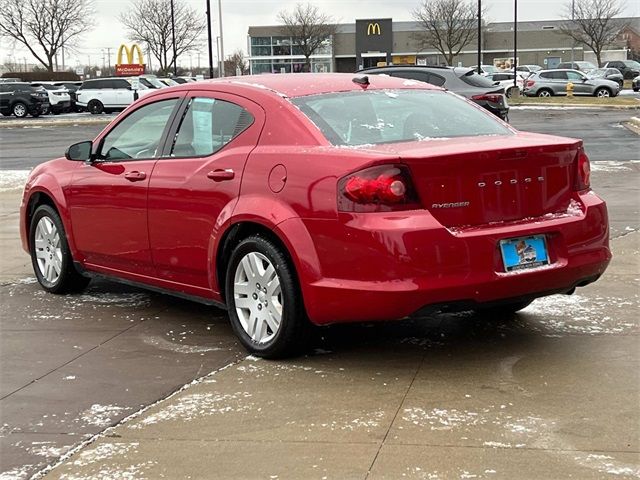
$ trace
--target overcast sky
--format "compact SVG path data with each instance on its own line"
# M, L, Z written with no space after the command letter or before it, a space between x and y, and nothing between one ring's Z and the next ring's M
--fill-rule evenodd
M67 56L67 65L75 66L79 64L84 65L90 60L92 65L102 65L102 57L107 48L111 48L111 62L115 64L115 52L122 42L130 43L117 19L119 14L126 11L133 0L94 0L96 15L96 26L93 31L85 36L75 52ZM246 52L248 27L252 25L277 25L277 13L283 9L291 10L297 1L275 0L221 0L224 32L224 50L227 55L237 49L242 49ZM415 8L420 0L315 0L314 3L341 23L352 23L357 18L391 18L395 21L404 21L411 20L411 10ZM562 14L565 2L561 0L518 0L519 21L558 19ZM487 21L513 21L513 0L484 0L482 4L488 7ZM21 62L26 57L28 63L36 63L28 51L17 46L14 50L4 38L0 47L0 61L5 62L11 54L15 60ZM640 16L640 0L627 0L624 12L625 16ZM219 34L218 9L218 0L211 0L214 40ZM206 4L205 0L183 0L195 9L205 15ZM180 59L180 64L185 67L189 67L190 60L195 68L197 61L197 53L193 53L190 58L186 55ZM200 61L202 66L207 66L206 44L201 50Z

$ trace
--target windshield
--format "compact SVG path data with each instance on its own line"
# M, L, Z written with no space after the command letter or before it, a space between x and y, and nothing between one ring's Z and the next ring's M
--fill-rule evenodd
M625 60L627 61L623 61L622 63L627 66L627 67L640 69L640 63L636 61L630 60Z
M300 97L291 100L321 131L327 140L335 145L349 146L390 143L467 136L496 135L511 135L511 131L488 114L454 94L449 92L422 90L400 90L376 90L334 93Z
M582 69L596 69L596 66L593 64L589 62L582 62L578 61L580 62L574 62Z

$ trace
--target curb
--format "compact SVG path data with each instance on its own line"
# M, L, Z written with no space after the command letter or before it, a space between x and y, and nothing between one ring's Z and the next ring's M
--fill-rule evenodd
M640 109L640 101L637 105L599 105L595 104L591 105L585 104L569 104L547 103L535 103L509 104L510 108L524 107L529 108L534 107L547 108L551 107L559 109L567 108L574 109L601 109L624 110L633 110Z
M111 122L116 117L109 117L105 118L72 119L54 120L41 120L19 121L13 121L9 120L0 122L0 128L12 128L45 127L72 126L70 125L105 125Z

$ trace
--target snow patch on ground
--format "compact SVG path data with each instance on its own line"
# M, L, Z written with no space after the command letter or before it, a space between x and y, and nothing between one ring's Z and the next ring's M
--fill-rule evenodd
M72 461L72 465L82 467L116 457L122 457L132 450L136 451L139 444L138 442L127 443L121 442L117 442L115 443L102 443L81 452L76 460Z
M58 447L52 444L55 442L33 442L36 443L42 443L29 448L29 452L32 454L49 458L57 458L63 455L71 446L66 446Z
M184 396L157 412L152 414L129 426L130 429L140 429L146 426L170 420L185 421L191 421L206 416L221 414L245 412L256 408L255 403L246 400L252 397L252 394L248 392L239 392L231 394L211 393L195 393Z
M145 344L153 346L163 350L171 351L184 354L197 354L215 351L230 350L227 348L192 345L185 345L177 344L157 336L146 336L142 339Z
M23 189L28 177L30 170L0 170L0 192L4 192L18 190Z
M413 408L405 408L402 419L417 426L424 427L428 427L432 430L452 430L464 426L470 426L481 425L487 422L487 419L475 412L461 411L454 409L435 408L428 411L418 406Z
M621 172L628 171L632 170L631 166L639 161L631 161L594 161L590 164L592 172Z
M142 293L104 293L97 292L93 293L89 293L68 297L67 303L74 307L87 304L93 304L95 309L98 306L109 306L132 309L137 308L146 308L151 304L151 300L148 294Z
M106 427L113 423L112 417L118 416L125 411L129 409L128 408L111 405L105 405L95 404L80 414L79 418L88 425L93 425L101 427Z
M0 473L0 480L24 480L29 476L29 472L34 465L29 464L9 470Z
M617 319L625 318L624 312L640 308L640 295L636 294L632 297L598 297L592 298L574 294L572 295L554 295L537 299L529 306L521 311L522 314L530 315L535 317L536 322L527 322L528 328L548 334L584 334L588 335L609 334L625 334L639 329L639 324ZM621 315L616 314L618 310Z

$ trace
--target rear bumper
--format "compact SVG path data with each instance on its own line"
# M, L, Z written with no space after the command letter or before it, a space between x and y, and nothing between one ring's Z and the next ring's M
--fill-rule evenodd
M505 224L454 231L441 226L427 211L408 214L370 214L352 215L344 222L339 222L332 234L326 235L328 221L305 221L320 259L321 278L307 284L302 277L302 287L309 318L317 324L356 321L385 320L403 318L429 306L449 306L490 304L510 299L530 299L554 293L563 292L595 280L604 272L610 260L608 219L605 202L590 192L575 196L583 206L583 212ZM532 234L545 234L552 265L517 273L505 273L498 244L501 239L525 236Z

